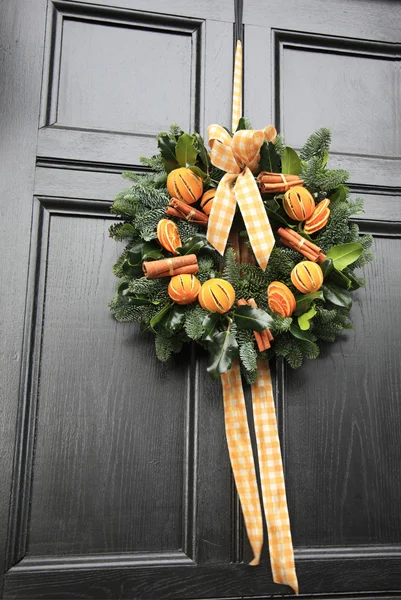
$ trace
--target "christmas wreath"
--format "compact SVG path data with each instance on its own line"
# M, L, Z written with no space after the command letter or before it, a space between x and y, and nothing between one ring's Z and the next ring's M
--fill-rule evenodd
M239 358L242 375L251 384L257 379L258 358L283 357L293 369L299 367L306 358L317 358L321 342L333 342L340 331L353 327L350 320L351 294L366 282L354 272L372 260L370 235L360 235L358 226L351 218L363 210L362 199L351 200L346 184L348 172L327 168L331 135L328 129L322 128L311 135L298 155L272 127L265 129L263 142L253 158L252 173L274 236L274 245L265 268L256 264L250 240L250 227L245 225L242 212L236 207L225 251L218 252L207 235L208 221L225 171L215 166L201 136L197 132L190 136L174 124L167 133L160 133L157 138L160 153L152 157L140 159L149 172L142 174L126 172L122 175L131 181L130 187L117 196L110 210L122 219L110 228L111 238L128 243L113 269L120 281L110 307L115 319L125 322L139 321L142 331L154 333L157 357L164 362L180 350L185 343L195 341L207 349L209 355L208 372L214 379L230 369L234 359ZM233 140L240 132L253 135L249 122L241 117L235 135L222 127L223 135ZM213 133L208 136L216 143Z

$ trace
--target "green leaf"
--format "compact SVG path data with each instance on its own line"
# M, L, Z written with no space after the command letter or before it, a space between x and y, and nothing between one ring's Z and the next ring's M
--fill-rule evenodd
M186 307L178 305L174 305L168 314L166 319L163 322L163 327L167 332L171 333L175 333L179 330L183 328L185 320Z
M279 155L273 143L269 142L264 142L261 148L260 153L259 171L276 172L276 173L280 172L281 160Z
M297 326L295 324L291 324L291 325L289 330L294 337L300 340L313 343L313 341L310 336L310 334L302 330Z
M175 153L177 143L173 140L167 135L159 135L158 138L158 146L160 150L163 160L166 172L168 173L175 169L179 167L179 165Z
M197 159L198 151L194 144L195 138L187 133L184 133L178 138L175 150L175 155L178 162L181 167L188 167L195 164Z
M202 138L199 133L195 133L194 135L196 142L197 147L199 156L206 169L208 168L210 164L210 160L209 155L205 146Z
M265 310L243 305L235 308L233 315L236 324L239 329L250 329L254 331L262 331L273 326L274 322L273 318L264 311Z
M182 255L194 254L198 254L201 249L205 248L212 249L212 248L207 240L205 235L201 234L196 234L198 235L193 236L186 241L183 246L176 249L179 254Z
M298 155L295 150L288 146L286 146L281 157L282 167L282 173L287 174L295 175L299 175L302 169L301 161Z
M154 327L163 320L163 319L168 313L171 309L173 305L173 303L169 303L160 310L150 321L150 328L154 330Z
M361 287L361 283L359 281L353 274L349 273L347 273L347 278L350 280L351 284L349 288L352 291L354 291L360 288Z
M343 184L339 184L335 189L333 193L329 196L331 203L339 202L343 202L346 201L347 196L347 192L346 188Z
M243 117L242 116L239 120L238 125L236 131L245 130L247 129L246 123L246 119Z
M323 273L324 278L325 278L332 272L334 268L334 264L332 259L328 258L330 259L327 259L322 263L320 265L321 268Z
M334 267L340 271L357 260L363 251L363 246L358 243L347 243L331 247L326 254L327 257L333 259Z
M302 296L296 303L296 308L294 312L296 316L304 314L310 307L312 303L316 300L324 300L323 292L320 290L317 292L313 292L306 294L302 295Z
M206 173L196 166L191 166L190 169L192 171L197 175L203 180L204 180L208 177L207 173Z
M140 242L128 250L127 257L122 266L122 270L124 274L131 276L139 275L142 271L142 261L149 259L155 259L164 258L164 255L158 247L151 243L147 242Z
M231 368L234 359L238 354L238 346L234 335L228 330L215 334L213 337L213 341L208 344L209 356L207 371L212 378L216 379Z
M347 290L351 289L352 283L348 276L336 269L333 269L328 278L328 281L333 283L339 286L344 289L348 289Z
M207 341L212 341L214 332L218 323L221 319L221 314L217 313L210 313L204 317L203 324L204 332L201 338Z
M298 317L298 324L300 329L304 331L310 329L310 321L317 313L317 312L313 305L309 310Z
M352 300L348 292L342 289L338 286L332 283L325 283L322 287L325 299L335 305L343 308L350 309L352 305Z
M323 169L326 166L328 161L329 155L327 150L324 150L323 154L322 167Z

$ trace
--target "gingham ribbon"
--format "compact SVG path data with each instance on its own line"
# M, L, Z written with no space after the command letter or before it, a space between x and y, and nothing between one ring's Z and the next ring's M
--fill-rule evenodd
M237 202L240 209L254 254L261 268L265 269L275 242L272 230L256 183L252 171L256 169L260 159L260 148L265 140L272 141L276 136L276 129L271 125L262 130L243 130L236 132L232 138L223 127L216 125L209 125L208 130L209 144L211 148L210 157L212 164L226 172L218 186L209 218L207 236L208 241L223 255L235 213Z
M234 132L237 128L239 120L242 114L242 61L243 63L242 54L242 45L239 39L236 46L234 69L233 89L232 112L232 131Z
M209 241L220 253L224 252L237 203L241 211L255 256L261 268L265 269L274 244L274 238L252 171L256 169L260 159L260 148L264 141L274 141L277 132L273 126L257 131L237 131L232 138L220 125L211 125L208 129L211 162L217 167L226 171L217 189L210 216L207 237ZM267 361L258 360L258 378L252 386L252 401L264 513L268 532L270 557L273 579L277 583L289 585L298 595L298 584L295 568L280 446L270 371ZM229 371L221 375L223 391L226 435L233 474L241 504L248 536L254 555L251 565L259 564L263 541L262 512L239 364L236 360ZM238 40L236 50L233 93L232 130L236 130L242 111L242 46Z
M293 550L277 424L270 372L267 361L258 360L258 379L252 386L252 399L264 511L268 534L271 567L274 582L290 586L298 594L298 584L295 569ZM248 537L255 557L250 564L255 566L259 563L263 540L263 531L261 505L257 484L255 468L239 365L236 361L230 370L221 376L223 391L226 435L232 469L241 505Z

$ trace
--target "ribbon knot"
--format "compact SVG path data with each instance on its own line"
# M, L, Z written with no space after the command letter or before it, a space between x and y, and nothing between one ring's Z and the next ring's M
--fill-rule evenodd
M255 257L261 268L265 269L275 242L272 230L253 173L257 169L260 159L260 149L264 141L274 141L277 133L274 127L270 125L262 130L241 130L236 132L232 138L221 125L209 125L208 130L208 137L210 150L210 158L213 165L220 169L226 171L218 186L209 218L207 237L208 241L223 255L235 212L237 203L241 211Z

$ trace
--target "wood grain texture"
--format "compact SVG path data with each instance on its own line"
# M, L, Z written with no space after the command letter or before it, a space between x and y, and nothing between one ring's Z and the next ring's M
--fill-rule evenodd
M398 309L401 286L398 266L398 256L401 249L401 240L383 237L374 239L375 262L364 270L369 286L357 293L351 315L355 329L341 335L335 345L327 344L319 360L308 362L300 372L285 371L285 450L287 469L287 489L296 547L399 543L401 534L401 521L398 506L401 493L401 479L398 467L401 457L399 438L401 415L398 394L400 388L399 357L401 350L401 320Z
M400 43L401 19L401 7L399 1L387 0L360 0L349 2L349 0L336 0L332 7L334 11L323 9L320 1L312 0L306 0L302 4L296 0L286 0L285 9L278 3L273 0L244 0L243 21L245 25L258 25L262 24L271 28L292 31L305 31L309 33L316 32L330 36L335 35L347 37L355 37L366 40L376 39L387 42Z
M32 554L53 554L174 550L182 547L183 473L184 430L183 424L186 384L183 368L167 369L156 362L152 338L140 336L137 327L128 325L124 328L112 319L107 308L115 283L108 275L120 249L106 236L108 220L53 216L50 221L46 286L44 297L45 309L41 343L39 405L28 551Z
M0 578L4 570L5 552L14 448L15 426L18 402L24 320L25 292L28 265L30 228L35 161L36 138L39 112L41 66L46 5L45 0L37 0L33 3L24 1L16 3L11 0L4 0L0 6L0 190L1 203L0 276L2 282L0 372L0 471L1 475L0 494Z

